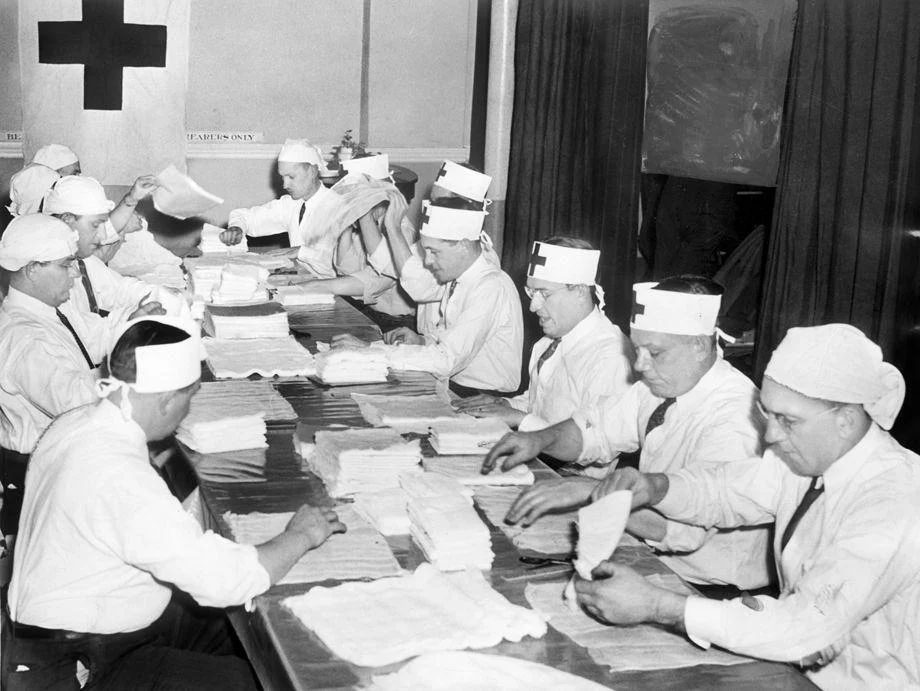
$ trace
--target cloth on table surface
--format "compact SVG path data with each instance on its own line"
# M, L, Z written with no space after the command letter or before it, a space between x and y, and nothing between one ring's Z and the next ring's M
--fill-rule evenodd
M339 658L360 666L379 667L427 652L490 647L504 640L519 641L527 635L538 638L545 634L546 623L537 612L512 604L492 588L478 571L470 570L445 575L428 564L421 564L412 575L382 579L369 583L347 583L331 588L315 587L306 593L285 599L283 603L308 628L314 631L327 647Z
M494 556L491 547L491 534L466 496L455 493L410 499L407 504L410 521L410 533L421 548L427 559L437 568L444 571L455 571L467 568L490 569Z
M307 291L303 285L282 285L274 288L275 300L285 306L331 306L335 304L335 295L331 293L320 293Z
M475 487L475 502L491 523L505 534L519 550L525 550L541 554L558 556L569 555L574 552L576 515L574 511L557 514L545 514L528 527L507 524L504 519L508 511L522 491L516 487Z
M226 245L219 237L226 229L208 223L204 223L202 228L199 248L203 254L220 254L225 255L232 254L236 255L248 252L248 243L245 233L239 243L232 245Z
M455 479L465 485L477 486L482 485L532 485L535 480L533 472L525 465L516 466L508 471L503 471L498 464L490 473L483 475L480 471L485 456L458 455L460 456L447 456L427 457L423 459L423 467L428 471L441 474Z
M481 455L489 450L498 440L511 431L507 424L496 418L473 418L468 416L468 419L440 421L431 426L431 445L438 454L451 455Z
M237 339L224 339L204 338L203 343L207 353L207 360L210 368L216 377L241 379L256 374L266 377L279 376L308 376L315 373L314 357L291 335L277 338Z
M200 257L186 257L183 262L190 277L194 295L209 302L213 290L220 279L221 271L227 260L226 255L204 255Z
M176 432L176 438L185 445L201 453L214 453L240 449L263 448L267 446L266 436L266 425L262 413L247 415L230 415L219 413L225 417L208 420L205 415L190 419L189 415L183 420Z
M410 499L433 497L452 494L464 497L471 506L473 502L473 491L452 478L432 473L422 472L424 473L410 473L400 476L399 481L402 488L408 495Z
M316 354L316 362L317 376L325 383L330 384L386 382L388 371L387 360L379 351L369 348L337 348Z
M538 663L507 656L461 651L443 651L423 654L408 662L395 673L373 676L369 691L403 691L407 689L424 689L428 691L469 691L477 689L499 689L507 691L600 691L607 688L584 678Z
M288 316L283 307L273 302L267 302L262 304L241 306L226 306L208 305L206 312L205 328L210 327L211 336L222 339L282 338L289 335Z
M262 302L268 299L268 292L265 286L268 276L268 270L253 264L228 263L221 270L220 278L216 286L212 289L211 298L212 303L216 305L223 305L258 302Z
M279 421L296 420L298 416L288 401L276 391L269 382L259 381L222 381L218 382L202 382L200 389L192 398L189 413L186 419L190 418L194 421L217 419L221 416L233 416L241 410L251 413L262 413L265 421Z
M367 578L378 578L397 575L403 572L386 542L377 531L362 518L350 505L340 505L333 508L347 528L347 532L333 534L320 546L305 553L278 583L282 584L316 582L329 579L348 580ZM237 543L257 545L263 543L282 533L294 512L236 514L227 512L222 515Z
M443 364L433 353L431 347L420 345L399 344L381 346L386 352L389 364L392 369L408 371L436 372Z
M323 480L330 495L334 497L340 497L359 492L373 491L398 487L400 474L406 472L421 472L420 464L421 454L419 440L407 442L394 431L387 429L349 429L341 431L318 431L315 436L315 449L305 460L306 467Z
M409 534L411 522L409 518L407 509L408 495L401 487L369 492L362 492L354 496L354 509L381 533L386 536L405 535Z
M173 265L163 264L155 267L143 266L137 266L131 267L122 275L134 277L148 284L185 291L187 288L187 278L181 269L179 265Z
M597 664L610 666L611 671L669 669L706 664L725 665L744 663L749 659L713 649L707 651L697 647L680 634L653 625L621 626L603 625L580 610L572 611L563 600L564 583L527 583L524 594L530 605L545 616L553 627L577 644L586 648L590 656ZM685 594L692 594L675 574L668 577L648 576L649 580L655 584Z
M356 402L363 417L370 425L391 427L404 434L412 432L426 434L433 423L454 419L466 419L470 417L456 412L445 398L437 395L407 396L371 395L352 392L351 397Z

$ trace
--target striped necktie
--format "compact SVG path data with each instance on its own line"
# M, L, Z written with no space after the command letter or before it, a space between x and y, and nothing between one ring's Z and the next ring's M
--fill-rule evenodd
M668 408L676 402L676 398L666 398L660 403L652 413L647 423L645 435L647 437L651 431L663 424Z
M823 482L820 487L816 486L820 477L814 477L808 489L802 498L785 529L781 539L781 543L780 550L783 551L791 538L796 528L813 503L823 494L825 488Z
M99 315L99 310L97 302L90 279L88 275L85 263L83 259L78 259L77 261L81 276L81 281L87 295L90 311Z
M85 359L90 369L95 369L95 366L90 357L82 341L69 320L60 310L56 308L55 311L58 318L71 334Z
M538 374L540 372L543 365L556 351L561 341L561 337L552 340L550 344L541 355L538 360L536 369Z

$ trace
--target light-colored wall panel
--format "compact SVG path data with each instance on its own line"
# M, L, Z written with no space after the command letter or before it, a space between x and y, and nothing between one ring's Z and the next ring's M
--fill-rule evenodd
M22 124L19 53L18 46L18 0L0 0L0 130L20 130Z

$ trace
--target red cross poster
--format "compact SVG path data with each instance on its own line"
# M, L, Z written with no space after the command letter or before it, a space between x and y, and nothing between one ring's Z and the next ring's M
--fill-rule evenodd
M31 0L19 3L19 34L23 104L23 154L27 162L39 147L53 142L67 145L79 155L83 172L109 185L127 185L142 174L154 174L171 164L185 170L185 111L188 68L189 0Z

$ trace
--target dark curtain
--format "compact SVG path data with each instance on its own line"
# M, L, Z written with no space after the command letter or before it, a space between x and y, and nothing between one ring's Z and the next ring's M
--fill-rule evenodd
M648 0L521 0L518 11L515 52L515 89L502 266L521 285L533 241L556 234L585 238L601 250L600 281L607 294L607 314L624 328L628 322L635 268L648 11Z
M903 281L915 282L916 265L908 276L900 275L912 127L914 122L920 27L920 4L914 0L801 0L793 44L774 221L768 239L755 368L760 377L772 351L790 327L836 322L852 323L880 344L889 359L898 339L898 293Z

